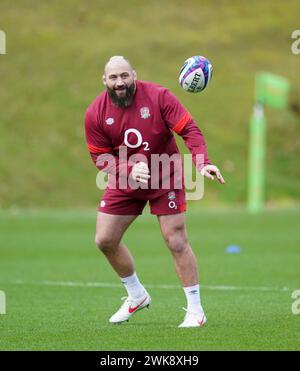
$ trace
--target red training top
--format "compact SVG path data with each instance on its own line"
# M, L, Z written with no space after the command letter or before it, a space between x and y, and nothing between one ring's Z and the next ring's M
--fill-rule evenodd
M141 161L148 162L151 178L155 175L150 166L152 155L160 155L165 154L170 156L179 153L173 132L181 136L190 152L199 172L204 165L211 163L207 156L204 137L190 114L169 90L159 85L143 81L136 81L136 89L131 106L121 108L114 105L106 91L99 95L91 104L86 111L85 122L86 142L93 161L99 169L110 174L110 180L109 187L111 187L111 176L116 175L118 189L120 189L120 178L127 179L134 163ZM166 188L161 189L162 175L162 169L159 169L159 189L140 189L134 190L127 186L122 189L125 193L131 193L136 197L140 197L144 199L152 199L166 192ZM171 164L170 176L172 181L169 189L175 189L172 185L174 170ZM196 155L202 155L202 161L195 163ZM114 166L111 160L113 155L115 160L122 159ZM127 152L124 157L120 152L121 146Z

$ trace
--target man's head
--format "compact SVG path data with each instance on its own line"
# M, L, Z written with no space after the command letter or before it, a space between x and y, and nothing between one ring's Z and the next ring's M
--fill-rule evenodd
M112 56L106 64L104 70L103 78L103 82L107 89L108 93L114 104L120 107L125 107L129 106L132 102L136 87L135 85L135 81L137 77L135 72L132 67L129 61L122 56Z

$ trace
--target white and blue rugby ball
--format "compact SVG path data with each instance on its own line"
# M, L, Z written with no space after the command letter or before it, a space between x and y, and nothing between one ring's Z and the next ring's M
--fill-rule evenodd
M182 88L188 92L193 93L197 93L205 89L211 81L213 69L211 62L205 57L201 56L194 56L187 59L183 64L180 70L179 75L179 82Z

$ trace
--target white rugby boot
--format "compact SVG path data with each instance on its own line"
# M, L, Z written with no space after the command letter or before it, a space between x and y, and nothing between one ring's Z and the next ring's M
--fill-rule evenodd
M186 312L186 314L183 322L178 326L179 328L196 327L202 327L207 321L205 314L202 312L197 313L186 310L188 309L183 308Z
M138 311L146 307L148 308L151 303L151 298L149 294L145 291L143 295L136 299L134 299L130 297L126 297L122 298L122 300L126 299L122 306L120 308L109 320L109 322L114 323L121 323L125 321L128 321L130 317Z

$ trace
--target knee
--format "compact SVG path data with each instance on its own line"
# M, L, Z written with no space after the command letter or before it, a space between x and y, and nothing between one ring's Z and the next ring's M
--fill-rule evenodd
M105 253L113 251L117 246L118 245L116 241L114 240L112 236L96 234L95 239L95 243L98 248L103 252Z
M173 254L181 254L185 252L188 247L188 242L186 237L184 231L170 231L165 237L165 239L166 243L170 250Z

